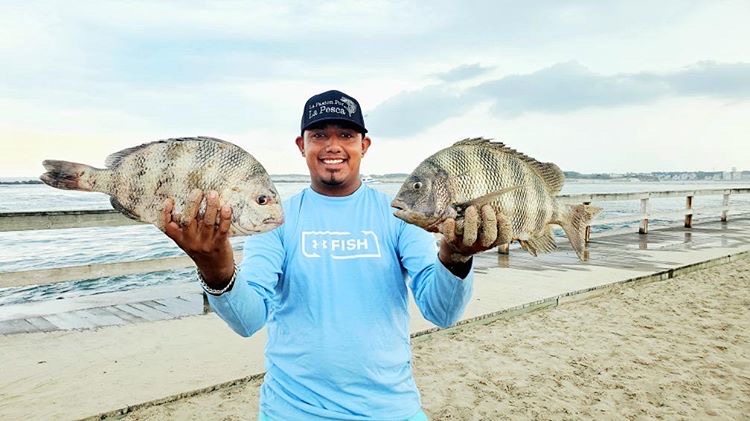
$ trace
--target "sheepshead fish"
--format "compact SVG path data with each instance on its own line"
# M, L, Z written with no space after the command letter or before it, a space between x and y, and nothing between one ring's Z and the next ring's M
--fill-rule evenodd
M58 189L102 192L110 195L112 206L129 218L153 224L164 231L161 213L165 199L172 196L175 202L174 213L179 215L184 211L191 191L195 189L218 191L220 205L229 204L232 209L230 235L246 235L268 231L283 223L283 214L278 193L265 169L252 155L232 143L209 137L195 137L161 140L122 150L107 157L104 170L83 164L54 160L42 161L47 172L39 177L45 183Z
M601 209L583 205L570 206L559 203L555 198L563 186L564 174L554 163L542 163L500 143L481 138L461 140L425 159L409 176L392 202L396 217L430 231L436 232L438 225L448 218L456 218L458 225L462 221L465 209L472 205L479 207L488 204L506 216L511 228L513 240L518 240L523 248L533 255L554 250L556 246L552 233L551 224L561 225L579 258L585 260L585 230L590 221Z

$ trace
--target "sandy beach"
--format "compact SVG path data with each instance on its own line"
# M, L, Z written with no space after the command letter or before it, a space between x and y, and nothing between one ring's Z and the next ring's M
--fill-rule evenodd
M415 338L413 342L415 375L422 394L424 408L432 420L555 419L742 419L750 412L750 259L746 259L695 272L669 280L640 285L618 287L604 295L510 318L470 324ZM259 379L130 413L123 419L132 420L170 419L230 420L252 419L257 415Z

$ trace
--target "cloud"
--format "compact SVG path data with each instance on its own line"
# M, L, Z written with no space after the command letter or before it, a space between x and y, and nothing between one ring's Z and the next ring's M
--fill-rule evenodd
M470 103L462 99L461 95L453 92L445 87L438 85L432 85L416 91L405 91L385 101L365 116L369 131L377 132L379 136L408 136L418 133L427 127L438 124L452 116L461 115L468 110Z
M421 90L401 93L377 106L370 114L385 136L412 135L462 113L484 102L491 102L493 112L510 117L514 117L526 113L565 113L587 108L603 108L648 103L662 98L692 96L705 96L738 100L750 100L750 63L732 63L700 62L681 70L665 73L624 73L612 75L598 74L575 62L557 64L531 73L510 75L478 84L462 91L451 83L434 85ZM470 74L472 66L459 66L456 75Z
M702 61L683 70L660 78L670 85L676 94L689 95L706 96L731 99L750 99L750 63L736 63L726 64L709 61Z
M670 88L661 81L624 74L609 76L596 74L579 64L571 62L558 64L526 75L512 75L497 80L486 82L474 87L467 92L473 97L493 100L496 111L509 115L517 115L524 112L560 112L573 111L584 107L615 106L652 100L667 93Z
M479 63L467 64L456 67L446 72L436 74L437 77L447 82L456 82L472 78L484 74L493 69L493 67L482 67Z

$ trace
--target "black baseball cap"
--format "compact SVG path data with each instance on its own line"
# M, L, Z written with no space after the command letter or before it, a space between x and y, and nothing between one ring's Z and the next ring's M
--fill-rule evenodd
M311 126L319 122L326 121L338 121L345 122L355 127L362 133L367 133L364 122L363 116L358 101L352 97L338 90L330 90L325 92L315 95L308 99L304 107L301 122L301 133Z

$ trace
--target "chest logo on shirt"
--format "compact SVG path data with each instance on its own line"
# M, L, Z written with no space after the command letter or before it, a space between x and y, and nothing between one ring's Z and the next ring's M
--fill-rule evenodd
M380 247L377 235L372 231L361 231L357 233L338 231L302 231L301 235L302 249L302 253L305 257L312 258L317 258L328 257L336 259L379 258L381 255Z

